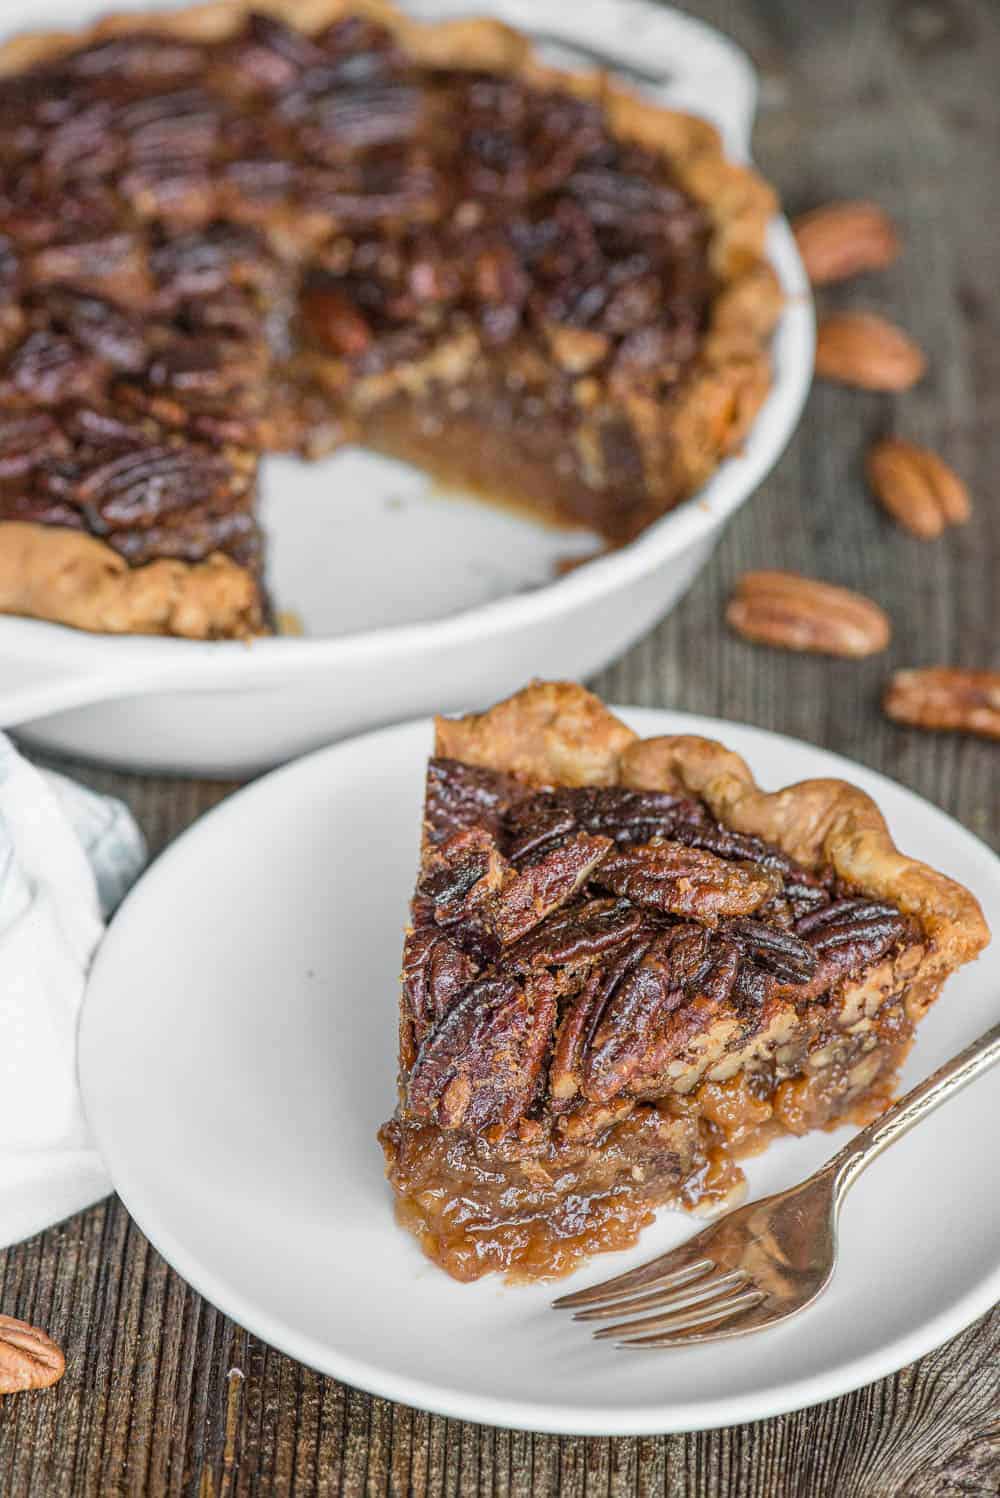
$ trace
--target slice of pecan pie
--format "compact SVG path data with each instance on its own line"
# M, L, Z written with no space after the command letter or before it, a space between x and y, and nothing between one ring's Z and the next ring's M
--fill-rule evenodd
M436 476L623 543L697 487L746 432L769 387L767 342L782 300L762 247L774 196L752 171L726 160L712 126L625 95L604 78L546 70L521 36L490 20L419 24L379 0L224 0L186 10L114 16L85 33L20 37L0 47L0 609L98 630L234 637L267 627L254 499L258 455L283 448L314 456L349 440L417 462Z
M874 802L844 781L813 780L765 794L740 758L714 741L685 735L641 740L582 687L538 682L482 715L440 721L428 774L422 857L403 956L399 1109L380 1134L399 1217L440 1265L459 1280L502 1269L522 1278L565 1274L586 1254L631 1245L658 1205L713 1206L732 1201L745 1184L737 1160L780 1135L872 1118L886 1105L920 1020L951 971L974 957L990 938L976 899L957 883L896 851Z

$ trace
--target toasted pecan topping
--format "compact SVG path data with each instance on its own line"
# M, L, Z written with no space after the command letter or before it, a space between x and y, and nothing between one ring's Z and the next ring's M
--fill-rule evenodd
M104 385L104 369L101 361L69 336L49 329L39 329L30 333L8 358L5 369L0 374L0 405L54 406L70 400L99 398Z
M75 487L75 498L85 507L95 527L110 530L151 521L230 484L229 467L220 456L210 451L189 446L159 445L124 451L87 473Z
M808 871L764 841L723 826L692 798L617 787L529 789L509 776L445 759L432 760L428 782L429 827L442 839L427 842L404 957L403 1004L405 1111L448 1127L499 1136L523 1122L528 1108L535 1120L663 1088L667 1067L712 1019L726 1019L744 1039L754 1034L773 1001L806 1002L916 940L916 928L896 907L857 896L828 873Z
M48 412L34 411L30 412L14 412L0 416L0 482L20 478L29 473L47 454L56 457L69 451L69 442L52 416Z

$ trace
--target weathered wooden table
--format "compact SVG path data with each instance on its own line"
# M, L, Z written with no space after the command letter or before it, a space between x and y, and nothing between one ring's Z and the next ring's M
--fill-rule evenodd
M706 571L674 614L595 684L611 700L678 707L755 723L823 744L886 772L945 808L987 840L1000 838L997 745L897 728L880 717L877 694L890 664L1000 665L1000 506L1000 191L1000 13L994 0L824 0L806 7L787 0L699 0L688 7L727 30L752 51L765 79L755 153L794 211L835 196L875 195L903 225L908 251L895 269L836 290L825 301L885 310L915 334L930 355L930 375L909 395L890 398L819 386L789 453L732 525ZM1000 1309L899 1375L820 1407L750 1427L649 1439L563 1439L478 1428L394 1406L316 1375L252 1338L191 1291L150 1246L115 1198L1 1255L0 1307L49 1329L66 1349L69 1370L56 1390L4 1400L0 1415L0 1494L5 1498L141 1494L452 1495L752 1495L756 1498L955 1498L1000 1493ZM728 635L720 619L733 576L753 564L789 567L859 587L888 606L896 628L890 655L859 663L825 661L755 649ZM973 524L931 545L908 539L879 514L865 493L860 456L869 440L893 427L942 451L969 481L977 504ZM92 784L125 797L157 850L232 786L131 777L69 766Z

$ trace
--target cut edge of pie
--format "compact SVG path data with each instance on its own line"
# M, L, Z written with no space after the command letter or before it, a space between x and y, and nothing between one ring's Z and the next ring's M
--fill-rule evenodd
M648 103L614 84L605 74L560 71L541 64L524 36L492 18L417 22L384 0L215 0L178 11L112 14L81 30L25 33L0 43L0 80L93 44L141 31L208 45L231 38L255 11L282 20L308 34L350 17L364 17L391 32L417 66L510 75L540 88L569 93L599 103L613 138L665 155L682 189L707 211L712 227L709 262L718 283L699 353L699 366L675 392L667 442L656 402L637 395L629 414L638 435L646 430L670 469L673 494L640 521L637 530L697 489L745 436L771 387L768 341L784 302L778 279L764 256L765 230L777 207L774 192L755 171L725 157L718 131L704 119ZM259 576L220 550L192 562L173 555L134 565L101 538L51 523L0 518L0 612L27 615L91 631L168 634L198 638L243 637L266 632L269 626ZM404 435L387 450L419 462L424 456ZM462 475L445 463L434 477L461 483ZM527 500L529 509L546 511L545 498Z
M661 1204L712 1211L739 1198L745 1184L737 1161L781 1135L874 1118L890 1100L916 1027L951 972L978 955L990 938L978 901L965 887L898 850L874 801L841 779L815 779L769 793L758 786L746 762L718 742L687 735L639 739L594 696L575 684L537 682L482 714L438 720L418 885L406 941L400 1015L400 1094L396 1115L380 1133L399 1218L440 1266L462 1281L499 1270L518 1280L563 1275L592 1253L630 1246Z

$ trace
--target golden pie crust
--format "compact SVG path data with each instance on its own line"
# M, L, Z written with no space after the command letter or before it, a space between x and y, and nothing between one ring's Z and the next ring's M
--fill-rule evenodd
M261 632L261 620L256 579L223 553L213 553L203 561L191 564L166 557L135 568L106 543L80 532L25 522L7 521L0 524L0 613L33 617L93 632L171 635L196 639L244 637Z
M512 75L539 86L564 90L599 102L614 136L664 154L683 189L707 210L714 229L709 261L721 288L715 299L697 367L679 390L668 432L658 402L637 391L624 402L629 418L665 480L685 494L696 490L745 436L771 386L767 341L780 313L783 298L775 274L764 258L764 233L777 205L772 189L752 170L726 159L716 129L699 118L644 102L615 85L604 74L561 72L545 67L534 57L527 39L494 19L461 19L431 23L415 21L384 0L217 0L172 12L113 14L80 31L49 31L19 35L0 45L0 74L12 74L84 46L132 32L153 32L208 44L234 36L252 11L268 13L309 34L347 17L364 17L388 29L418 64ZM260 632L261 623L256 580L235 562L216 557L197 563L174 560L130 566L102 541L38 525L30 538L20 523L0 520L0 611L28 614L94 631L169 633L204 638Z

